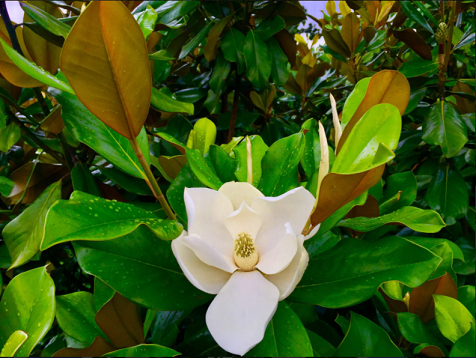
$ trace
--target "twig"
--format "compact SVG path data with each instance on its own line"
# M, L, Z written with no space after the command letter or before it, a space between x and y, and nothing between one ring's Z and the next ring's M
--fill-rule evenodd
M19 43L16 35L15 30L9 16L8 11L6 7L6 1L0 1L0 14L3 20L11 41L14 49L23 56L24 56Z

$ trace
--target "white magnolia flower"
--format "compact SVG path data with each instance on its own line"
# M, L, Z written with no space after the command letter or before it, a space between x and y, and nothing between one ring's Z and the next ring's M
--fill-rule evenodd
M303 246L305 238L301 233L312 210L315 199L311 193L301 186L278 197L266 197L252 185L242 182L230 182L223 185L218 191L205 188L186 188L184 195L188 219L188 230L172 242L172 249L185 275L198 289L211 294L217 294L207 311L206 322L213 337L222 348L231 353L243 355L263 339L265 330L276 310L278 302L289 296L301 279L309 261L308 253ZM314 235L318 228L317 226L307 237Z

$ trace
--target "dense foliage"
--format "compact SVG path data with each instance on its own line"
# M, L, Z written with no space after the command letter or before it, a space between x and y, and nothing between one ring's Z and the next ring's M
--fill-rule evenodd
M475 218L474 195L475 157L475 22L474 1L329 1L321 19L309 15L298 1L124 1L120 2L22 1L23 24L11 23L4 1L0 5L0 260L0 356L175 356L229 356L213 338L204 318L214 296L197 289L183 273L170 243L191 227L185 188L221 189L226 182L249 182L267 197L276 197L303 186L317 199L302 231L310 263L293 292L279 303L262 339L246 356L475 356ZM308 18L315 23L301 33L297 26ZM212 203L203 203L205 210L213 211Z

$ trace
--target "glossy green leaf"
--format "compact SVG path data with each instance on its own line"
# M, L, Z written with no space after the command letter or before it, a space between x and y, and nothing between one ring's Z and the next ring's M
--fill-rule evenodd
M149 5L148 5L144 11L138 16L137 20L146 40L147 40L149 36L154 30L158 15L153 8Z
M365 301L374 295L380 285L384 282L395 280L401 282L410 287L417 287L426 281L442 260L426 249L412 243L400 237L392 236L373 242L351 239L342 240L331 249L324 252L311 259L302 279L289 299L293 301L311 304L317 304L324 307L334 308L347 307Z
M88 168L82 162L78 162L75 166L71 172L71 177L73 184L73 189L75 190L84 192L98 197L102 197L101 192L100 192L95 180Z
M455 271L459 274L466 275L470 275L475 273L475 254L474 256L475 248L475 243L471 235L466 235L468 236L463 236L459 238L455 242L463 253L464 255L463 262L459 262L455 263L454 267Z
M274 37L268 40L269 47L269 51L273 54L272 61L271 73L271 77L276 85L280 86L285 84L289 76L288 63L288 58L279 45L278 41Z
M342 129L344 129L348 122L349 122L364 98L371 79L371 77L367 77L359 81L356 85L351 93L347 98L343 108L342 117L341 121Z
M163 240L171 240L179 236L182 231L181 225L173 221L158 219L155 214L141 209L133 205L99 198L79 191L74 191L69 200L60 200L49 210L46 220L45 235L41 245L42 251L61 242L77 240L86 240L99 241L110 240L130 233L142 225L146 226L159 238Z
M458 301L459 301L466 307L469 312L474 312L475 310L475 286L467 285L458 288Z
M48 211L55 202L61 198L61 181L52 184L24 211L7 225L3 231L3 237L10 253L13 262L11 268L17 267L22 265L28 261L38 253L40 249L40 244L43 239L45 232L45 224Z
M171 346L175 343L178 333L179 333L178 326L190 313L191 310L184 311L153 311L155 315L151 324L151 342L155 344L166 346Z
M73 243L78 261L82 269L87 273L99 278L128 299L152 309L163 310L182 310L195 307L204 303L213 297L195 288L184 275L172 252L170 243L156 238L150 231L141 227L132 233L107 242L77 241Z
M187 88L182 90L181 90L174 93L178 101L189 103L195 103L206 96L207 95L207 91L205 89L201 88Z
M476 34L474 32L466 35L465 33L463 36L463 40L456 45L453 50L459 49L472 43L475 42L476 38Z
M20 5L25 13L29 15L32 19L42 27L57 36L62 36L65 40L72 28L47 12L37 7L30 3L21 3Z
M195 133L196 137L196 142L193 148L195 149L199 149L203 156L208 152L210 145L214 144L215 142L217 132L215 124L209 119L204 117L200 119L195 123L194 128Z
M289 308L286 302L281 301L278 306L277 310L267 327L263 340L256 346L245 355L252 357L309 357L313 355L312 346L305 328L299 318L293 310Z
M245 128L252 125L255 121L259 118L260 114L256 112L239 111L236 117L235 128ZM229 129L232 113L228 112L220 113L217 124L220 129Z
M475 319L472 313L469 312L463 304L451 297L440 295L432 295L435 302L435 318L439 329L443 335L454 343L455 343L469 331L475 324Z
M8 197L10 194L15 184L13 181L8 178L4 176L0 176L0 194L3 196Z
M18 350L28 338L28 336L25 332L21 330L17 330L11 334L7 341L3 347L0 353L0 356L5 357L13 357Z
M443 344L440 343L431 333L428 329L422 322L420 317L414 314L407 312L403 312L401 313L397 313L398 326L401 332L405 339L412 343L416 344L425 343L439 347L441 350L447 354L447 351Z
M235 177L234 174L236 166L235 159L230 156L223 148L216 145L212 144L208 153L208 157L212 164L219 179L224 182L234 181Z
M253 185L257 187L260 182L262 174L262 161L268 149L268 147L260 136L255 135L250 136L252 157ZM233 149L236 160L236 166L235 175L239 182L247 182L247 157L246 140L244 140Z
M56 298L56 303L57 307L56 312L56 319L63 332L74 339L83 343L87 346L91 345L97 336L107 339L107 337L101 330L95 321L96 310L94 306L94 299L92 294L88 292L75 292L70 294L58 296Z
M380 215L382 215L412 204L416 198L417 194L417 182L413 172L409 171L391 175L387 179L387 186L384 197L381 200L380 211Z
M159 61L168 61L176 59L170 56L166 50L160 50L154 53L150 54L149 55L149 59Z
M0 152L6 152L16 143L17 143L21 136L21 132L19 127L12 122L8 125L1 129L0 130Z
M49 86L65 91L69 93L74 94L74 92L70 85L66 81L62 80L48 72L39 66L25 58L9 46L4 40L0 39L0 42L4 50L7 55L15 64L20 69L27 74L33 78Z
M103 356L112 357L173 357L181 354L180 353L170 348L158 345L152 344L141 344L136 346L125 348L108 353Z
M376 167L392 159L394 155L391 151L397 148L401 129L401 118L398 109L394 106L390 104L379 104L374 106L369 110L365 114L356 124L350 133L341 150L337 156L331 171L337 173L356 173L366 171Z
M132 177L121 171L115 168L101 168L100 171L109 179L116 183L116 184L130 192L140 195L152 195L151 191L149 187L144 180Z
M425 198L431 208L437 211L441 214L447 225L452 225L466 214L469 204L469 196L464 179L461 176L457 171L452 170L448 167L441 169L434 175L429 187Z
M335 349L330 343L320 336L312 331L308 329L307 328L307 332L312 346L314 357L330 357L334 355Z
M423 134L422 139L429 144L441 146L444 154L447 158L453 157L461 150L468 140L466 126L461 116L453 106L446 102L440 102L434 104L428 116L423 123Z
M194 108L193 104L179 101L175 99L171 93L167 88L163 87L159 90L154 87L152 89L151 105L156 108L165 112L176 113L183 113L194 114Z
M476 345L475 339L476 335L474 323L468 332L455 343L450 352L449 357L474 357L476 354L476 348L475 350Z
M269 76L271 75L272 57L269 53L267 45L263 42L259 36L255 34L253 30L250 30L246 36L243 50L246 66L246 75L253 85L259 88L264 88L268 81Z
M302 124L302 129L308 131L304 134L305 138L305 146L303 154L300 162L309 180L319 169L321 156L320 141L318 133L318 122L314 119L310 119Z
M244 71L245 67L245 60L243 50L245 43L245 35L238 30L234 28L230 28L226 33L222 40L221 48L224 56L226 60L232 62L237 62L238 72L240 74Z
M115 290L113 289L96 276L94 279L94 299L93 297L95 313L97 312L108 302L113 298L115 294Z
M27 357L33 349L43 338L48 332L53 324L55 313L55 289L54 282L46 271L46 267L40 267L25 272L17 276L9 283L2 296L0 303L0 340L0 347L4 347L8 339L15 331L20 330L24 331L29 337L18 350L16 355L22 357Z
M218 190L223 183L212 168L208 165L206 161L203 157L199 150L195 149L188 149L187 147L186 152L187 156L187 160L193 172L200 181L205 185L213 189Z
M348 219L339 222L338 226L351 228L351 229L364 232L373 230L385 224L402 224L418 232L432 233L439 232L442 228L446 226L439 214L432 210L425 210L415 207L405 206L389 214L373 218L360 217Z
M222 52L220 52L217 57L212 73L209 83L210 87L214 93L221 95L226 88L228 76L231 70L231 64L224 57Z
M278 15L271 18L269 18L259 24L256 28L254 32L256 35L260 36L263 41L267 40L272 36L286 27L284 20Z
M179 60L184 58L204 40L210 31L214 24L213 22L209 22L206 26L202 28L198 34L184 46L183 47L181 52L180 53L178 58Z
M187 164L181 170L178 176L174 180L167 191L167 197L169 200L171 206L179 218L185 223L187 222L187 217L184 200L184 190L187 186L187 188L199 187L204 187L204 186Z
M277 141L268 149L262 160L262 176L258 188L265 196L278 196L296 187L297 185L297 179L298 165L304 150L305 138L302 132L300 132Z
M417 77L426 74L432 74L438 70L438 62L434 61L425 60L420 58L414 60L406 62L400 67L399 72L407 78Z
M352 312L350 327L348 332L334 354L334 357L349 357L353 356L366 357L403 357L402 353L392 341L384 329L379 326L368 319L356 313Z
M144 178L143 170L131 146L130 141L108 127L96 117L79 101L77 97L66 92L50 89L50 93L55 97L62 106L62 117L66 126L75 138L89 146L99 154L116 166L120 168L129 174L139 178ZM143 129L137 138L138 143L147 162L149 163L149 156L148 141L145 129Z
M405 2L401 2L401 7L404 12L407 16L410 19L414 21L425 29L434 34L433 30L424 17L412 3L413 2L407 1L403 1Z
M340 326L343 333L346 335L350 327L350 321L347 320L344 316L338 315L335 320L336 323Z

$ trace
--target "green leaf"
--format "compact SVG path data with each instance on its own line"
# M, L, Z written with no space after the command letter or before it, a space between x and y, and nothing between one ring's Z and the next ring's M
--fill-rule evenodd
M74 94L73 90L67 81L61 80L57 77L48 72L41 67L30 61L21 55L13 49L2 39L0 39L0 42L4 50L7 55L14 63L20 69L27 74L33 78L47 85L69 93Z
M433 298L435 302L435 318L439 329L443 335L454 343L455 343L469 331L475 324L475 319L462 303L448 296L438 295L434 294Z
M152 89L151 105L156 108L165 112L176 113L183 113L194 114L194 108L193 104L179 101L175 99L168 88L163 87L159 90L154 87Z
M428 73L428 74L432 74L438 70L438 62L434 61L425 60L418 57L417 59L403 63L399 70L399 72L403 74L406 78L418 77Z
M416 287L422 284L428 279L442 260L426 249L412 243L402 237L391 236L372 242L353 239L340 240L333 248L322 253L311 259L302 279L288 300L333 308L348 307L364 301L372 297L383 282L395 280L399 281L410 287Z
M475 286L466 285L458 288L458 300L466 307L469 312L474 312L475 310Z
M205 160L202 155L198 149L188 149L187 147L186 152L188 163L193 172L202 183L211 188L217 190L223 185L223 183L214 171L213 169L208 166Z
M287 80L289 75L289 71L287 66L289 61L287 57L279 45L279 44L274 37L269 40L268 44L269 46L269 52L273 54L272 61L271 76L276 85L280 86L285 84Z
M380 213L382 215L412 204L416 198L417 194L417 181L412 171L408 171L391 175L387 179L387 188L384 196L381 200Z
M87 346L91 345L96 337L99 336L107 340L107 336L104 334L95 321L96 310L94 306L94 298L92 294L88 292L75 292L73 293L56 297L56 303L57 307L56 314L56 318L59 325L65 334L83 343Z
M466 34L466 32L463 36L463 40L456 45L453 50L453 51L468 45L476 41L476 36L475 32L474 32L470 34Z
M79 264L85 272L97 277L125 297L148 308L166 311L173 310L182 310L198 306L210 300L212 296L200 291L193 286L184 275L171 250L170 242L159 240L146 228L139 227L135 232L109 241L75 241L73 244Z
M101 173L121 187L130 192L140 195L152 195L151 191L149 187L144 180L132 177L121 171L115 168L100 168Z
M236 166L235 161L223 148L216 145L212 144L208 153L208 157L210 160L214 168L217 175L222 182L227 182L234 181L235 177L234 174Z
M188 103L195 103L207 95L207 91L205 89L201 88L185 88L185 89L175 92L175 97L180 101Z
M268 51L267 45L251 29L246 36L243 51L246 64L246 74L251 83L258 88L264 88L268 82L268 79L271 74L272 59Z
M456 243L446 239L432 238L428 238L412 236L407 238L406 239L419 245L424 247L433 252L433 250L444 243L444 244L448 245L452 252L454 260L459 260L463 261L464 259L463 253Z
M390 104L379 104L374 106L369 110L365 114L356 124L345 141L336 159L332 168L332 172L337 173L357 173L369 170L389 161L395 156L392 151L397 148L401 130L401 118L398 109L394 106Z
M335 321L341 328L343 333L346 334L347 334L348 331L350 326L350 323L344 316L338 315L335 320Z
M178 333L179 333L178 326L190 313L191 310L187 310L185 311L154 311L155 315L153 320L151 323L151 342L155 344L166 346L171 346L175 343Z
M8 125L1 129L0 130L0 152L8 152L9 149L16 143L17 143L21 136L21 132L19 127L12 122Z
M350 327L348 332L334 354L334 357L403 357L402 353L392 341L385 330L368 319L356 313L352 312L351 317Z
M60 21L55 17L30 3L31 4L24 3L20 3L22 10L28 15L37 23L42 27L57 36L62 36L65 40L71 30L71 27L64 23Z
M96 313L108 302L113 298L115 294L115 290L113 289L96 276L94 279L94 308Z
M127 139L108 127L96 117L79 101L77 97L66 92L50 89L50 93L55 97L62 106L62 117L66 126L74 136L76 138L90 147L117 167L129 174L139 178L144 178L145 175L128 139ZM144 128L136 138L147 162L150 163L149 156L148 139Z
M407 312L397 313L398 323L398 327L405 339L412 343L416 344L425 343L439 347L447 356L447 351L443 344L440 343L431 333L428 329L422 322L418 315Z
M305 331L307 331L312 347L314 355L314 357L331 357L335 353L335 349L330 343L320 336L312 331L308 329Z
M245 43L245 35L238 30L234 28L230 28L226 33L222 40L221 48L224 56L226 60L232 62L237 62L238 72L240 74L244 71L245 67L245 60L243 50Z
M344 129L348 122L349 122L364 98L371 79L371 77L367 77L359 81L354 88L354 89L348 97L344 105L341 122L342 129Z
M73 184L73 189L75 190L84 192L99 197L103 197L98 187L94 178L89 170L87 166L85 166L82 162L78 162L75 166L71 172L71 177Z
M99 241L110 240L130 233L142 225L146 226L159 238L163 240L171 240L179 236L182 231L181 225L173 221L158 219L155 214L141 209L133 205L99 198L79 191L74 191L69 200L60 200L49 210L46 220L46 225L44 238L41 244L41 249L44 250L59 243L76 240L86 240Z
M266 196L278 196L296 187L297 187L298 164L304 151L305 138L302 132L300 132L277 141L271 145L265 154L262 161L262 175L258 189Z
M351 56L351 53L346 43L343 39L341 33L336 29L329 30L327 29L323 29L322 34L325 40L325 42L328 48L340 55L344 56L345 59Z
M209 119L204 117L200 119L195 123L194 128L195 133L196 137L196 142L194 145L193 149L199 149L203 156L208 152L210 145L214 144L215 142L217 130L215 124Z
M28 336L25 332L21 330L17 330L11 334L7 341L3 347L0 353L0 356L5 357L13 357L26 340L27 340Z
M213 22L209 22L197 35L184 46L183 47L178 58L180 60L184 58L203 41L206 37L210 31L214 24Z
M434 175L429 187L425 198L431 208L437 211L441 214L447 225L452 225L459 219L465 216L469 205L469 196L464 179L461 176L457 171L451 170L448 165L446 168L438 170L438 172Z
M256 187L260 182L262 174L262 160L266 153L268 149L268 147L260 136L256 135L250 136L252 160L253 182L252 184ZM246 140L244 140L233 149L236 160L236 165L235 176L239 182L246 182L248 170L247 169L247 157Z
M10 268L21 266L28 261L38 253L40 249L40 244L43 239L45 232L45 222L48 211L53 204L61 198L61 180L47 187L40 196L24 211L7 225L3 231L3 237L10 253L13 262Z
M476 351L475 338L476 334L474 324L472 324L471 329L462 337L455 343L450 352L449 357L472 357L476 356Z
M154 30L158 15L153 8L149 5L147 5L146 9L141 13L137 19L137 21L143 33L146 40L146 42L149 36Z
M286 302L280 301L277 310L267 327L263 340L245 355L249 357L308 357L313 356L312 346L307 332L299 318L293 310L289 308Z
M320 141L318 133L318 122L314 119L310 119L302 124L302 129L307 131L304 136L305 136L305 146L303 154L300 162L309 181L314 174L318 172L320 165L321 156Z
M48 332L53 324L55 313L55 289L54 282L46 271L46 267L40 267L22 273L15 277L7 286L2 296L0 303L0 323L0 347L4 347L8 339L15 331L20 330L24 331L29 337L18 350L16 355L20 357L28 357L33 348L39 343Z
M152 344L141 344L136 346L125 348L108 353L103 356L110 357L173 357L181 354L180 353L172 349L158 345Z
M433 30L424 17L412 3L411 1L405 1L401 2L401 7L404 12L407 16L410 19L414 21L428 31L433 34L434 32Z
M175 60L175 58L171 57L170 56L166 50L160 50L156 52L148 55L150 60L162 61L166 61Z
M6 177L2 176L0 176L0 194L3 196L8 197L10 194L15 184L13 181Z
M442 148L444 155L448 158L454 157L461 150L468 140L467 129L462 117L459 113L453 106L446 102L436 102L433 106L428 116L423 123L423 134L422 139L427 143L433 145L438 145Z
M439 232L442 228L446 226L439 214L432 210L424 210L416 207L406 206L392 213L373 218L359 217L344 220L338 223L338 226L351 228L351 229L364 232L371 231L385 224L394 224L396 223L404 225L417 232L434 233Z
M214 93L221 95L226 88L228 76L231 70L231 66L230 62L225 59L222 52L219 52L210 78L209 84Z
M259 118L260 114L256 112L240 111L237 114L236 119L235 128L245 128L251 125ZM232 113L230 112L224 112L219 115L217 124L220 129L229 129Z
M286 27L284 20L278 15L277 15L262 22L261 22L254 32L257 35L261 37L261 40L266 41L272 36Z

